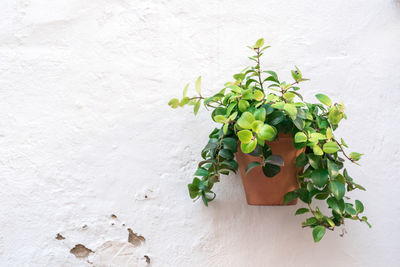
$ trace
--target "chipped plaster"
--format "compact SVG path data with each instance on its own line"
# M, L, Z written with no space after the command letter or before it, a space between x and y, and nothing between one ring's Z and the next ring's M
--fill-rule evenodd
M400 6L397 0L345 1L209 1L146 0L142 1L108 0L88 1L4 0L0 10L0 168L2 183L0 190L0 266L100 266L147 265L148 258L153 266L320 266L322 261L327 266L397 266L400 260L398 179L400 152L398 117L400 94L399 52L400 36ZM361 168L350 166L350 174L368 189L367 193L355 192L353 196L362 200L374 228L370 230L356 223L346 225L347 234L329 233L319 245L313 244L309 230L300 229L302 218L293 216L296 207L247 207L238 175L225 176L216 187L217 199L207 208L189 200L186 189L213 124L203 109L195 119L189 110L171 110L166 104L170 98L180 95L184 85L202 74L205 92L218 89L247 63L248 45L261 36L273 47L264 56L264 66L277 71L282 78L290 79L289 70L296 64L311 81L302 85L303 95L310 101L318 91L346 104L349 118L338 132L354 150L365 153ZM78 244L94 251L82 259L69 252ZM147 240L136 247L128 241L128 229Z

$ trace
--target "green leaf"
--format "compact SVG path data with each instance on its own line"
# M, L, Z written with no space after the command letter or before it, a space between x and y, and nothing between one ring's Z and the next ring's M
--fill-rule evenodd
M296 95L292 92L287 92L283 94L283 98L289 101L292 101L295 96Z
M254 99L258 101L261 101L264 97L264 96L263 92L259 90L255 90L253 94L254 95Z
M200 179L198 178L194 178L191 184L188 184L188 188L190 196L191 200L192 199L196 198L199 194L199 190L198 186L200 182Z
M266 109L262 107L258 109L254 112L254 115L255 119L260 121L264 122L266 117Z
M245 171L245 175L246 175L254 168L258 166L261 166L261 163L256 161L252 161L254 162L250 162L247 166Z
M316 155L321 156L323 155L323 151L322 150L318 145L314 145L313 148L313 153Z
M318 94L314 96L319 100L319 101L327 106L331 106L332 104L332 103L331 99L327 96L323 94Z
M348 203L346 203L345 206L345 211L351 215L356 215L357 213L357 211L353 208L352 204Z
M348 146L342 138L341 139L341 144L347 148L348 148Z
M362 213L364 211L364 207L362 202L358 200L355 200L355 204L356 210L358 213Z
M327 166L329 174L329 176L333 179L337 177L339 173L339 169L337 165L332 161L328 159L327 160Z
M234 156L231 150L227 149L221 149L218 154L220 156L228 160L230 160L234 158Z
M229 121L230 120L232 121L236 119L238 112L236 112L232 113L229 117Z
M262 121L256 120L252 123L252 130L257 133L259 133L261 129L264 124Z
M241 143L241 148L242 152L247 154L252 152L255 148L257 144L257 140L253 139L255 140L253 140L246 144L247 143Z
M339 147L336 142L333 142L332 141L325 143L323 146L323 151L326 153L331 153L329 154L336 153L339 149Z
M358 161L361 157L363 154L355 152L351 152L349 155L349 157L355 161Z
M298 132L295 134L295 138L294 139L295 143L299 143L306 142L307 140L307 136L302 132Z
M184 87L183 94L184 99L187 95L188 87L189 87L189 83L185 85L187 86Z
M289 191L291 192L286 193L284 197L284 204L287 204L292 201L298 197L296 192L294 191Z
M226 119L226 117L222 115L218 115L213 118L215 122L216 121L218 123L224 123Z
M280 110L284 108L285 104L284 102L277 102L271 105L271 107L275 109L279 109Z
M333 194L337 200L341 200L343 197L345 193L345 188L344 184L338 181L331 181L329 185L330 190Z
M265 164L262 168L263 172L265 175L265 176L269 177L273 177L280 172L280 167L276 165L269 164Z
M183 98L180 103L179 106L182 107L189 103L189 101L190 101L188 97L183 97Z
M261 139L269 141L273 141L276 135L276 129L273 127L267 124L264 124L261 128L259 133L258 135Z
M246 100L242 100L244 99L240 100L238 105L239 109L241 112L245 112L250 106L249 102Z
M228 149L232 151L234 154L237 150L237 144L238 146L236 139L231 137L227 137L222 139L222 142L224 149Z
M296 211L295 215L299 215L309 212L309 209L307 208L300 208Z
M199 76L196 81L195 83L195 87L198 94L201 95L201 76Z
M288 113L292 120L295 120L297 115L297 109L295 105L293 104L288 103L284 104L284 105L283 109Z
M326 201L329 207L333 209L332 210L336 211L337 213L341 215L344 209L344 205L342 208L340 208L338 200L335 199L337 198L331 197L326 200L328 201Z
M325 186L325 185L328 181L329 177L328 175L328 171L325 169L316 169L318 170L314 170L311 175L311 178L313 182L316 186L320 187L320 188Z
M281 156L277 155L270 155L265 161L265 163L267 163L278 166L284 166L284 161Z
M237 121L237 123L241 128L246 129L251 129L252 127L252 123L253 123L255 119L252 113L248 112L244 112L241 116Z
M198 168L194 175L197 176L208 176L209 174L208 170L205 170L207 169L200 167L202 168Z
M264 44L264 39L262 38L260 39L258 39L255 44L254 47L255 48L261 48Z
M321 157L313 154L307 154L309 161L310 165L315 169L318 169L320 165L321 161Z
M253 137L253 135L251 131L247 130L242 130L238 132L237 135L242 144L246 144L250 143Z
M296 127L300 130L303 130L304 128L304 123L303 119L302 119L298 117L293 121L293 122Z
M303 152L297 156L296 161L296 167L301 168L299 167L304 167L308 162L307 156L306 156L304 152Z
M197 115L199 109L201 104L201 103L200 99L199 101L197 101L194 107L194 114Z
M168 105L175 109L176 108L179 106L179 100L176 98L171 99L168 103Z
M326 137L327 139L331 139L333 135L332 130L329 126L326 131Z
M276 72L272 71L265 71L263 72L267 73L271 75L270 77L273 79L269 79L274 82L279 83L279 80L277 75Z
M326 231L325 227L319 225L314 228L312 233L313 235L314 242L319 242L323 237Z

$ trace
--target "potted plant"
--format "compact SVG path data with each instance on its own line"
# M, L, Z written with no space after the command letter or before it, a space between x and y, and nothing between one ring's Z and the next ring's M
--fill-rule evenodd
M358 220L364 222L371 227L363 213L364 207L361 201L357 200L353 203L345 194L355 189L366 190L352 179L344 166L345 158L356 165L362 154L355 152L345 152L347 145L344 140L335 136L334 132L342 119L346 119L345 106L341 103L333 103L329 97L323 94L315 95L320 103L309 103L304 101L297 84L306 80L298 68L291 71L294 82L281 81L274 71L261 69L260 58L269 46L264 46L264 40L260 39L250 48L255 54L249 58L255 64L232 76L234 80L225 84L223 89L208 98L201 94L201 76L195 81L197 96L187 97L189 83L184 87L182 100L175 98L167 103L173 108L192 105L196 115L202 104L208 109L212 109L211 120L221 125L210 133L208 143L201 152L202 159L199 163L192 182L188 186L190 197L196 200L201 198L206 206L216 197L212 189L215 183L220 181L221 176L240 170L248 204L271 205L295 204L298 198L308 206L297 209L295 215L306 214L310 216L302 223L302 227L311 227L314 241L319 242L327 230L333 230L343 224L345 219ZM318 204L326 204L331 214L323 214Z

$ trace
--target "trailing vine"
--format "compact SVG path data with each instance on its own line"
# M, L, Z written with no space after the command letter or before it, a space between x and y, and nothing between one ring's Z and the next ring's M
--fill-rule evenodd
M189 83L185 86L181 100L174 98L168 103L173 109L187 105L192 105L196 115L202 105L212 110L211 119L221 125L210 133L208 142L201 153L203 160L199 162L193 181L188 186L190 197L195 200L201 198L206 206L216 197L212 190L215 183L219 182L221 175L226 175L239 169L234 157L239 145L242 152L262 158L262 163L253 161L246 168L246 173L255 168L261 168L267 179L273 179L285 162L279 155L274 155L265 141L274 141L280 133L292 134L294 140L293 144L295 148L305 150L296 158L296 166L302 170L297 175L299 188L286 194L283 202L288 203L297 198L304 202L307 206L296 211L295 215L309 214L301 226L313 228L313 237L315 242L320 241L327 230L333 230L342 225L346 219L362 221L371 227L366 216L362 216L364 205L358 200L351 202L346 193L356 189L365 190L365 188L355 182L344 166L346 160L356 164L361 159L362 153L344 151L348 148L344 140L335 136L334 133L342 119L347 119L344 103L333 103L329 97L323 94L315 95L320 103L309 103L304 101L297 84L306 81L298 67L290 72L294 80L291 84L280 80L274 71L261 69L260 60L264 52L270 46L264 46L264 39L259 39L254 46L249 47L255 54L248 58L256 64L252 67L248 67L239 73L233 75L234 81L227 82L222 90L209 97L202 97L201 92L201 76L196 80L195 85L198 96L187 97ZM324 214L318 206L326 203L331 213Z

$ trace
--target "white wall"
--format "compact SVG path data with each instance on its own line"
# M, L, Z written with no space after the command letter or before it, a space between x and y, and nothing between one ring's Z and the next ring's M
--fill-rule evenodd
M110 0L98 1L2 0L0 6L0 208L0 266L91 266L90 261L97 266L123 266L122 262L146 266L144 254L150 258L152 266L397 266L400 259L399 149L400 51L400 2L396 0L344 1L260 1L180 1L174 0L146 1ZM338 132L355 151L365 153L361 167L349 166L350 174L367 188L367 192L356 192L351 195L363 201L373 229L357 222L345 224L347 233L342 239L339 231L330 233L318 244L313 243L310 229L302 229L300 224L304 217L293 217L296 207L255 207L247 206L239 176L225 177L216 187L217 199L207 208L189 199L186 186L191 179L210 130L215 126L204 108L195 119L191 110L172 110L167 105L168 99L181 95L183 85L201 75L208 92L222 88L223 83L249 63L247 46L260 37L273 47L264 56L264 68L277 70L281 77L290 78L290 70L296 64L311 81L303 84L303 93L308 101L315 101L313 94L322 92L347 105L348 118ZM93 251L87 258L78 258L69 252L78 243ZM147 239L135 247L129 243L127 227ZM56 240L57 232L66 239Z

